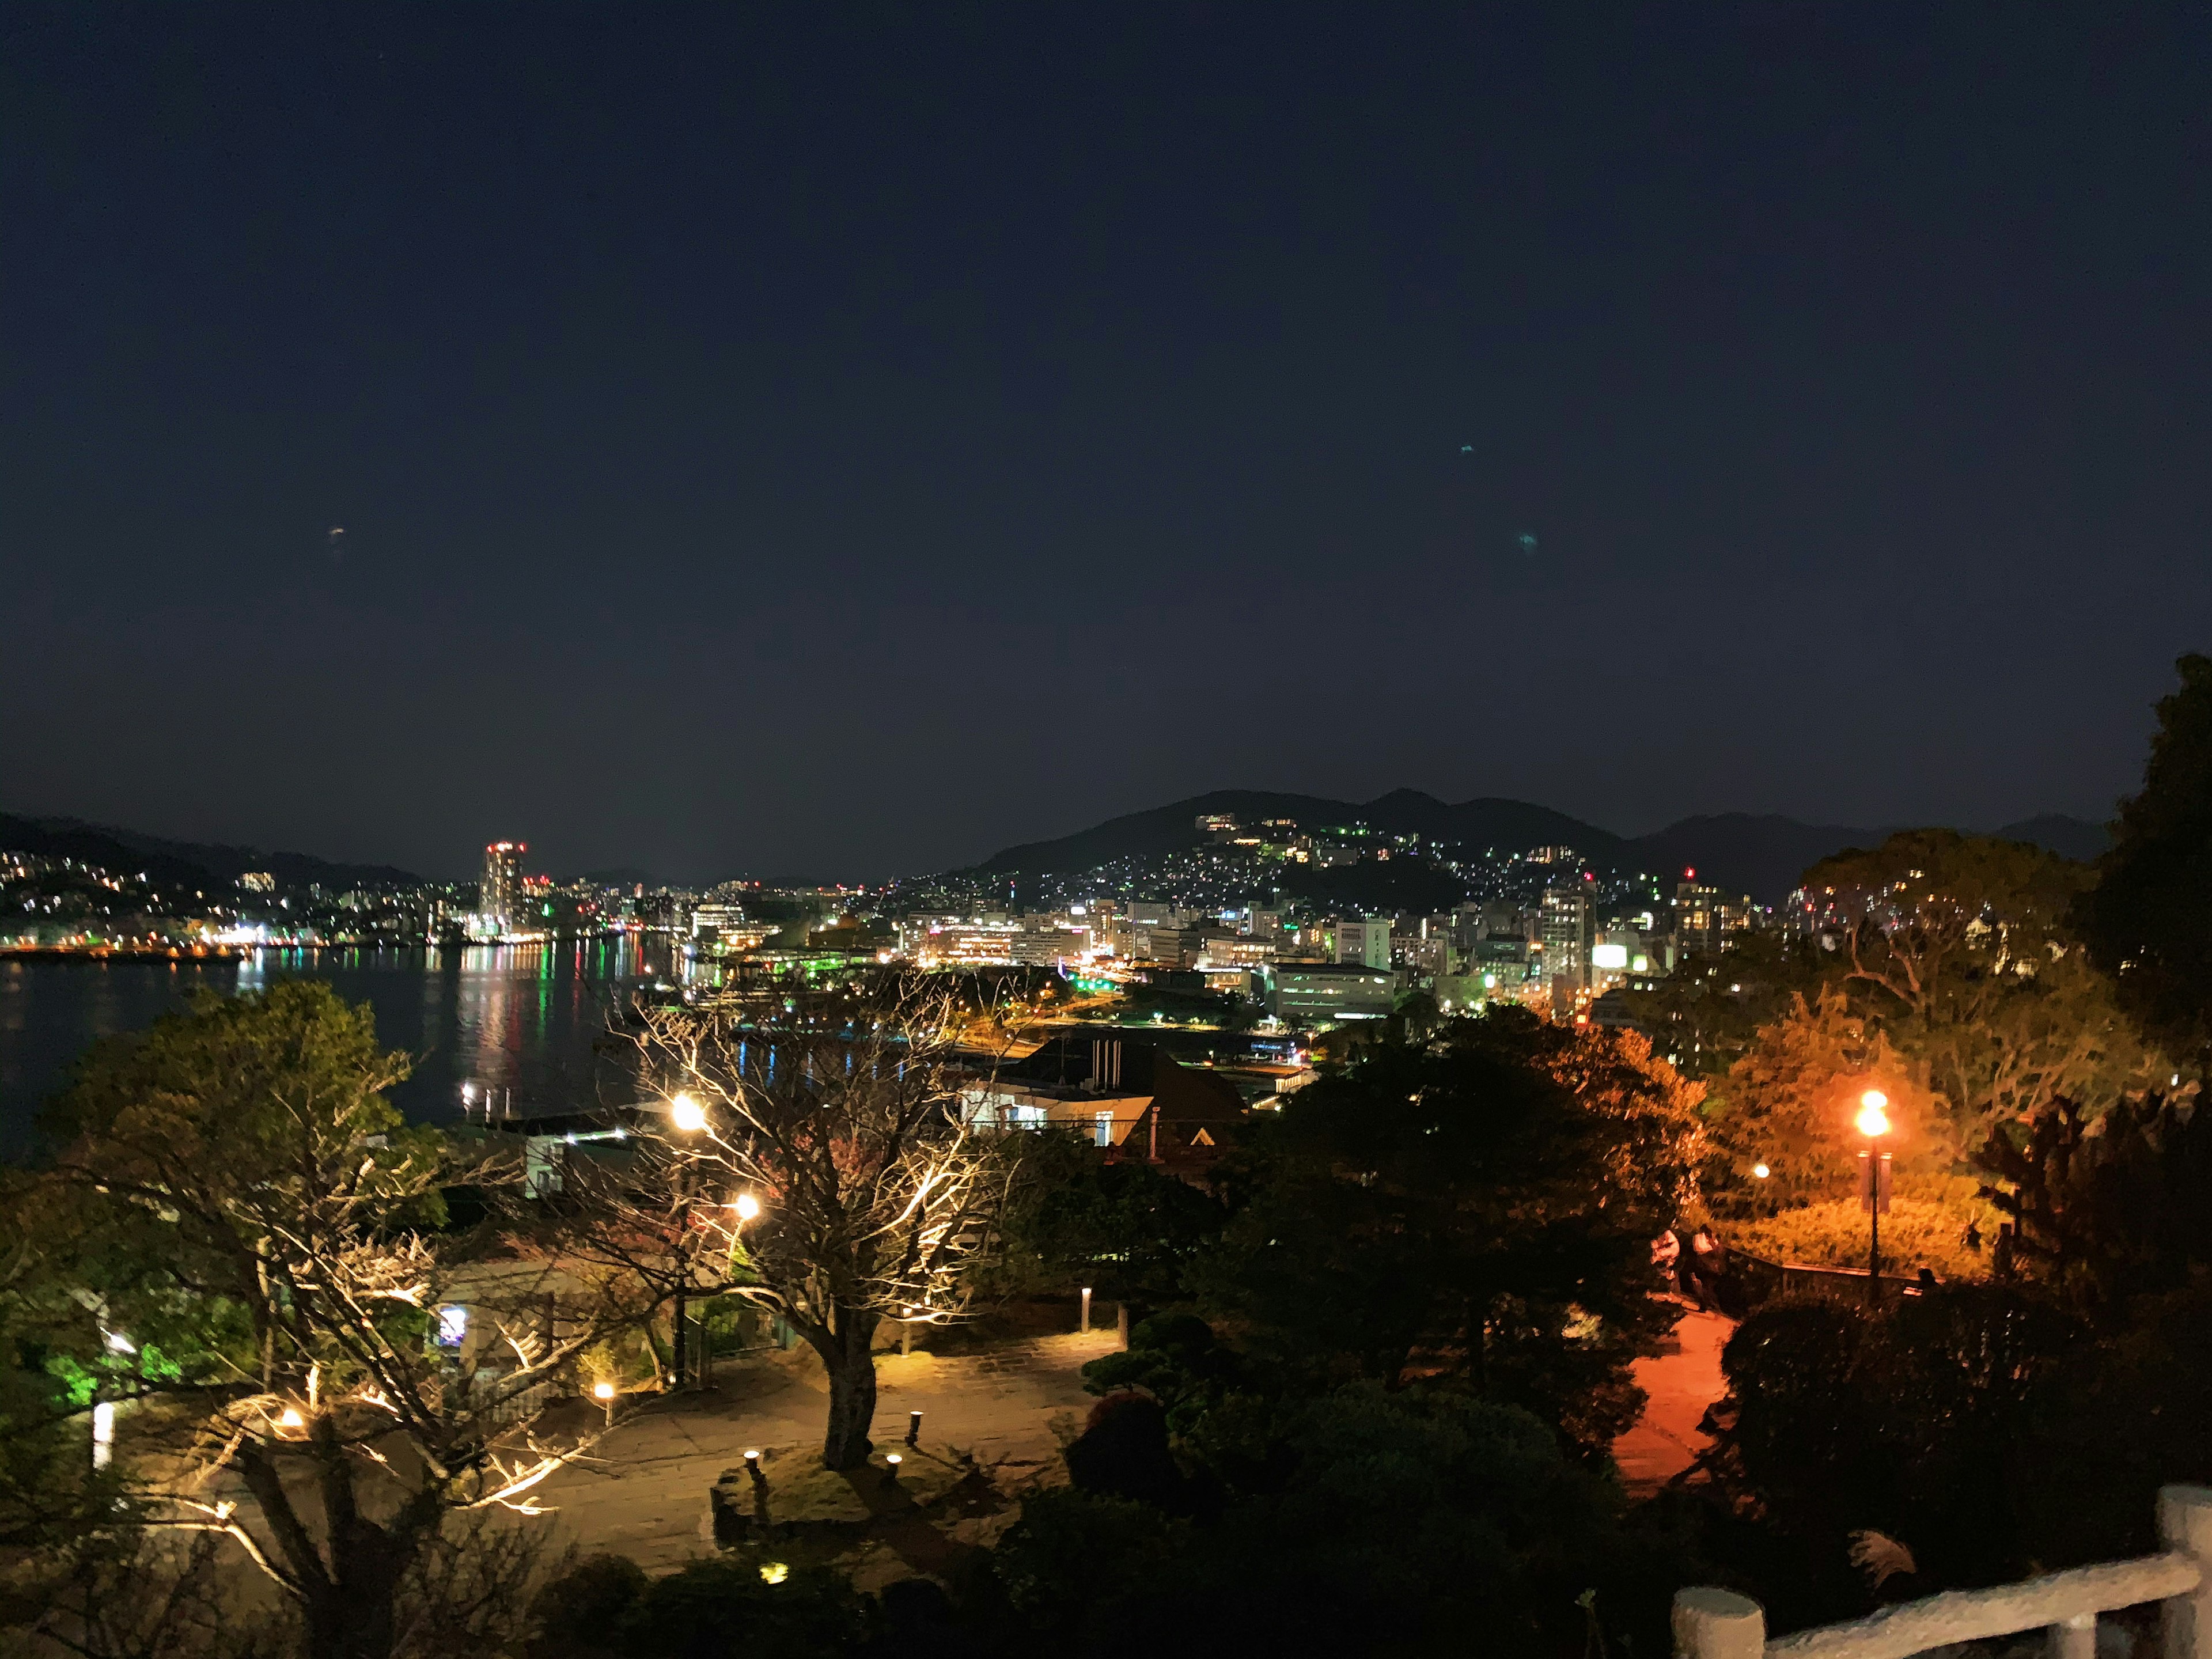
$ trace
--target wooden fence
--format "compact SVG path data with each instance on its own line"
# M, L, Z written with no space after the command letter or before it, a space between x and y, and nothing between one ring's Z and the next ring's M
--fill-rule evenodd
M1810 1629L1771 1641L1765 1635L1764 1610L1751 1598L1713 1587L1688 1588L1676 1593L1672 1615L1677 1659L1907 1659L1936 1647L2047 1630L2049 1659L2094 1659L2097 1615L2135 1605L2160 1602L2164 1659L2212 1659L2212 1488L2171 1485L2159 1492L2156 1517L2164 1553L2135 1559L2086 1566L1990 1589L1945 1593L1887 1608L1863 1620Z

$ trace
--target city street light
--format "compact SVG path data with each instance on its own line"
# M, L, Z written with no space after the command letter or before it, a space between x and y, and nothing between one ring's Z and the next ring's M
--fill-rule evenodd
M1862 1095L1855 1125L1868 1144L1862 1153L1861 1200L1869 1217L1869 1267L1868 1299L1870 1308L1877 1304L1879 1293L1879 1216L1888 1207L1890 1155L1878 1152L1878 1140L1891 1131L1887 1096L1878 1089L1867 1089Z
M679 1176L685 1182L678 1216L677 1255L679 1275L674 1294L672 1353L674 1385L678 1392L690 1386L690 1359L686 1326L686 1294L690 1273L690 1243L691 1200L688 1174ZM708 1127L704 1107L688 1092L678 1091L670 1102L672 1124L679 1132L694 1134Z

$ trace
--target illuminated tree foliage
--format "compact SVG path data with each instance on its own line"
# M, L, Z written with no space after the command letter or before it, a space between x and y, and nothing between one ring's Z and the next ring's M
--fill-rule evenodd
M1851 1127L1859 1095L1877 1085L1889 1097L1895 1130L1883 1149L1905 1160L1940 1167L1958 1151L1942 1103L1911 1088L1908 1066L1892 1048L1884 1032L1851 1008L1840 989L1829 985L1808 1000L1799 994L1783 1019L1760 1029L1752 1047L1733 1065L1717 1091L1709 1117L1712 1137L1723 1157L1708 1176L1705 1196L1716 1208L1730 1213L1765 1215L1786 1207L1848 1197L1856 1188L1857 1153L1863 1142Z
M408 1128L382 1096L408 1062L378 1048L369 1016L317 984L293 983L228 1001L207 997L143 1035L96 1048L47 1126L58 1146L39 1199L57 1261L83 1289L73 1349L115 1392L143 1403L128 1420L129 1486L149 1523L215 1533L235 1541L299 1605L309 1652L320 1659L381 1659L394 1644L394 1601L403 1579L436 1550L450 1515L499 1505L533 1513L528 1493L585 1443L541 1444L526 1425L547 1389L615 1318L542 1264L467 1255L438 1233L444 1152L434 1132ZM465 1368L438 1342L441 1307L462 1304L498 1334ZM166 1376L112 1361L157 1349L174 1357Z
M1805 882L1833 901L1841 925L1837 982L1851 996L1854 1010L1876 1024L1909 1066L1911 1080L1946 1100L1962 1145L1976 1144L1991 1123L2019 1121L2063 1096L2095 1112L2162 1081L2163 1061L2119 1007L2110 981L2094 969L2069 920L2093 872L2030 845L1939 830L1915 830L1893 836L1876 850L1843 854L1808 871Z
M886 1318L937 1325L964 1316L971 1269L996 1247L999 1218L1014 1165L1012 1146L972 1131L961 1111L965 1069L953 1045L957 1011L944 996L906 984L872 1007L842 1006L833 1020L807 1000L776 994L735 999L714 1007L647 1009L635 1037L641 1090L653 1101L685 1096L702 1113L701 1127L648 1140L629 1185L640 1194L634 1224L665 1232L672 1214L686 1260L718 1261L731 1291L775 1311L821 1358L830 1389L823 1461L835 1470L865 1462L877 1395L872 1344ZM735 1206L749 1196L760 1208L750 1220Z

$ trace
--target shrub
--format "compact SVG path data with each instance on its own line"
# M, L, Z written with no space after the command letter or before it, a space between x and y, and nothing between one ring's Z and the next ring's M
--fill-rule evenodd
M1980 1279L1989 1273L1987 1249L1970 1249L1962 1237L1970 1223L1986 1238L1995 1237L1994 1216L1985 1206L1949 1192L1939 1198L1895 1196L1891 1212L1881 1218L1881 1245L1883 1272L1912 1273L1927 1267L1943 1280ZM1863 1269L1868 1261L1869 1218L1856 1199L1814 1203L1763 1218L1727 1223L1720 1229L1730 1248L1778 1262Z
M820 1659L859 1648L872 1633L874 1605L839 1574L823 1568L793 1567L772 1583L762 1568L736 1559L719 1559L695 1561L678 1572L650 1583L622 1620L620 1652L670 1659Z
M610 1659L622 1649L622 1621L647 1589L648 1578L636 1563L625 1556L599 1554L583 1558L544 1586L532 1601L530 1617L535 1631L526 1650L530 1659Z

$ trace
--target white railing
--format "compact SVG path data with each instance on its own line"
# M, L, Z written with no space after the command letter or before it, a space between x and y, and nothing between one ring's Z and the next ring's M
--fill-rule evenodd
M1751 1598L1713 1587L1689 1588L1676 1593L1672 1616L1677 1659L1903 1659L1948 1644L2048 1630L2050 1659L2094 1659L2098 1614L2153 1601L2162 1603L2163 1659L2212 1659L2212 1488L2171 1485L2160 1490L2157 1507L2159 1534L2167 1549L2154 1556L2086 1566L1990 1589L1945 1593L1885 1609L1863 1620L1809 1629L1771 1642L1765 1636L1764 1609Z

